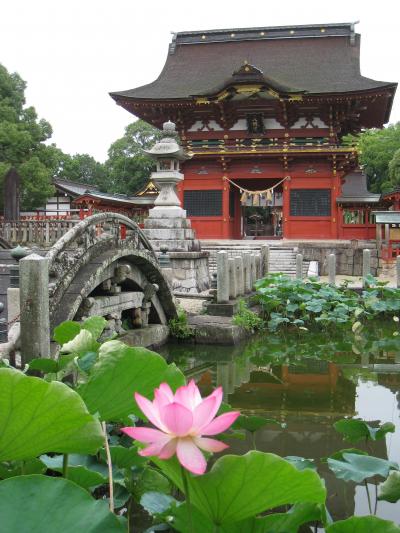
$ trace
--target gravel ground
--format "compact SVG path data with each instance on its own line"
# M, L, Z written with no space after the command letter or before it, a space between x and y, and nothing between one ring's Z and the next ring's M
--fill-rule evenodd
M179 297L178 300L180 306L189 314L202 314L203 310L203 305L206 301L205 299L187 298Z

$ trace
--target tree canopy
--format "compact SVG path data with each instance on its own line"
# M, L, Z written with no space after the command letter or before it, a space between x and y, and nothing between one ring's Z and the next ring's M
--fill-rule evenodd
M400 154L396 152L400 151L400 122L389 126L381 130L375 129L368 130L361 134L352 140L356 139L360 153L360 160L368 177L368 184L371 192L384 192L393 189L393 187L400 184Z
M58 163L54 173L54 177L64 178L73 181L98 186L101 190L106 191L107 189L107 173L104 164L97 162L93 157L88 154L79 154L71 155L63 153L60 149L56 149L59 150Z
M142 149L150 148L156 140L160 139L161 131L141 120L137 120L126 127L124 135L110 146L108 153L108 158L105 164L108 178L107 188L107 192L132 194L141 187L148 179L152 171L155 167L154 161L149 157L143 153Z
M43 119L39 119L34 108L25 106L25 93L26 84L17 73L10 74L4 66L0 65L0 180L2 180L11 167L15 168L22 178L21 195L21 206L26 209L32 208L45 202L46 198L52 194L53 190L51 179L54 167L53 148L46 145L45 141L51 137L52 129L49 123Z

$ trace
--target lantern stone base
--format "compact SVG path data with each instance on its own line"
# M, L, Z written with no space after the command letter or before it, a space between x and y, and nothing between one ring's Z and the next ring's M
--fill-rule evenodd
M175 205L169 206L161 205L163 206L157 206L149 210L149 219L164 219L177 220L182 219L186 220L186 211L180 207Z
M144 221L144 232L146 236L155 250L159 251L160 247L164 246L168 248L168 252L178 252L200 251L200 243L195 237L195 233L191 226L190 220L179 217L170 217L158 218L150 216ZM153 211L159 208L155 208L149 212L153 216Z
M208 266L209 252L202 251L180 252L175 251L168 253L170 260L171 268L163 268L163 273L171 284L174 292L194 294L208 290L210 286L209 270Z

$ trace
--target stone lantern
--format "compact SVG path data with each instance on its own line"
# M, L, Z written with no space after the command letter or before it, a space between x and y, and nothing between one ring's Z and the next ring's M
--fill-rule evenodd
M163 137L149 150L144 150L149 156L156 160L157 170L151 174L151 180L154 181L160 190L160 192L154 203L155 207L149 211L149 218L186 218L186 211L181 208L180 202L176 192L176 185L184 179L183 175L180 171L180 162L189 159L191 156L184 151L178 142L178 136L175 130L175 124L169 121L163 124Z
M144 222L144 232L159 257L160 265L163 269L163 273L177 293L197 293L209 289L208 252L201 251L199 242L195 237L195 233L191 226L191 222L186 217L186 212L181 206L180 201L176 193L176 185L184 180L184 175L180 171L180 163L192 157L180 146L178 136L175 130L175 124L169 121L163 124L163 137L149 150L144 150L148 155L156 160L157 170L151 174L151 180L155 182L160 191L153 208L149 212L149 216Z
M179 252L200 251L200 243L195 239L195 235L190 222L186 217L186 212L182 207L176 192L176 185L184 180L184 176L180 171L180 163L192 157L180 146L178 135L175 129L175 124L169 121L163 124L163 137L149 150L143 150L156 161L157 170L151 174L151 180L156 183L160 191L153 208L149 210L149 215L144 224L144 231L156 251L160 251L160 247L168 248L168 252Z

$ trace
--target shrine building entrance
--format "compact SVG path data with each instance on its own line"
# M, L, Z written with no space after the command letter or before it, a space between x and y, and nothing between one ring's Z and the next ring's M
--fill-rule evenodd
M283 219L282 215L283 199L282 180L235 180L231 185L232 192L232 184L235 194L239 196L241 223L241 234L242 238L266 239L281 239L283 234Z

